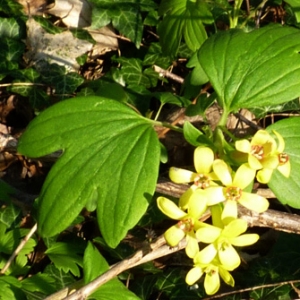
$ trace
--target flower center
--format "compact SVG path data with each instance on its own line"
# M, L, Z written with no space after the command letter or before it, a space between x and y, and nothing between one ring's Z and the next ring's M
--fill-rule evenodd
M193 220L191 218L187 218L187 219L182 220L177 223L178 228L179 228L185 232L189 232L193 229L194 225Z
M278 156L279 164L282 165L283 165L289 161L289 157L288 154L284 153L280 153Z
M205 269L205 273L210 276L212 276L217 273L218 273L218 269L215 267L209 267L209 266Z
M238 187L227 187L225 190L225 196L227 200L229 200L238 201L240 198L242 194L242 189Z
M250 153L259 160L262 160L264 156L264 150L262 145L253 145L252 144Z
M224 242L220 243L219 247L219 251L225 251L228 247L229 245L227 241L222 241Z
M208 176L203 174L197 174L197 175L194 180L194 184L198 187L202 189L208 188L210 185L210 180Z

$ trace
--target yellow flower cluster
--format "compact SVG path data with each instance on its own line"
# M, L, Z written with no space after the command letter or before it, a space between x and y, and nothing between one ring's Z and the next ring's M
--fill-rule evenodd
M187 284L192 285L205 274L204 285L207 294L212 295L220 289L220 277L229 285L234 286L234 280L229 272L237 268L240 264L241 260L234 246L246 246L255 243L260 237L256 234L247 234L247 221L238 218L238 211L237 204L259 213L266 211L269 205L268 199L244 190L253 184L256 175L258 182L265 183L269 181L274 170L278 169L284 176L288 177L290 172L289 156L284 152L284 141L280 133L274 132L278 142L266 131L260 129L249 143L248 139L235 142L238 155L247 156L247 161L234 171L230 167L224 160L216 159L212 150L207 147L199 147L194 150L194 164L196 172L172 167L169 173L171 180L176 183L192 183L191 187L180 197L178 206L172 201L164 197L158 197L157 202L159 209L170 218L178 220L177 224L168 229L165 233L165 238L169 245L175 247L185 236L187 241L186 254L193 259L194 266L188 273L186 277ZM212 216L212 225L201 222L201 217L209 208ZM208 245L202 249L199 249L199 241Z

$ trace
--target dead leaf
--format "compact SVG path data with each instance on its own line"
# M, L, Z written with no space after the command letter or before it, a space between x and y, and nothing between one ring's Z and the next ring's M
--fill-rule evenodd
M45 10L47 3L47 1L45 0L17 0L23 7L23 9L26 15L32 16L35 15L41 15Z
M47 62L54 63L65 66L68 71L76 71L79 69L79 65L76 60L76 58L88 52L92 49L93 45L87 41L75 38L71 32L67 31L57 34L51 34L46 32L33 18L29 18L27 22L27 38L26 42L29 50L25 55L25 59L32 63L38 63L46 60Z
M90 26L91 22L91 18L92 8L90 4L85 0L56 0L54 7L50 8L47 12L60 18L61 18L63 23L67 26L77 28L81 28L85 27Z

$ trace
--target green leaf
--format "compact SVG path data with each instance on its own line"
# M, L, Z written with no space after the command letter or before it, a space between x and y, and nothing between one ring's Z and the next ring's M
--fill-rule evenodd
M114 60L118 61L117 62L121 63L121 70L117 69L114 75L118 78L117 80L120 84L125 82L128 85L141 85L147 87L145 88L155 87L158 79L160 75L151 68L147 68L143 70L142 60L135 58L129 58L121 57Z
M190 84L192 85L199 86L204 84L209 81L209 80L206 74L201 66L197 57L197 53L195 52L189 60L186 66L189 68L194 68L191 73L190 78Z
M103 285L95 292L88 297L88 299L103 300L140 300L140 298L135 295L130 291L117 279L113 279Z
M183 129L184 137L187 141L187 142L196 147L201 146L207 146L213 148L214 148L214 146L211 140L207 137L199 130L190 123L191 122L186 121L184 124Z
M195 104L190 104L187 108L185 114L188 116L193 116L200 115L204 117L205 119L205 113L208 108L214 103L215 99L215 94L213 93L208 97L207 98L207 94L200 94L200 96L198 96Z
M55 292L55 289L53 284L55 281L55 279L47 274L38 273L36 274L31 276L21 281L22 285L22 289L32 292L40 292L47 295Z
M15 18L0 18L0 37L3 38L3 37L12 38L18 39L20 36L20 32L19 25Z
M5 38L1 38L0 43L1 50L0 55L0 68L1 72L8 70L11 70L18 69L19 65L18 64L19 60L22 56L24 52L25 46L21 41L9 38L3 37Z
M277 26L267 26L248 33L238 30L231 30L219 33L210 37L203 45L198 53L198 58L218 96L219 104L223 107L230 111L236 110L239 108L248 108L260 106L274 105L286 102L300 96L300 31L296 28Z
M4 201L6 203L10 203L11 197L11 196L15 194L15 189L11 186L2 180L0 180L0 201Z
M275 170L272 175L271 180L268 185L281 203L290 205L292 207L296 208L300 208L300 201L299 197L300 189L300 172L299 174L300 163L299 159L300 155L300 118L295 116L294 118L290 118L279 121L272 125L266 128L269 132L275 130L282 135L285 141L285 147L284 151L289 155L291 166L291 172L289 178L284 177L279 171Z
M1 300L26 300L25 296L21 290L21 283L15 278L11 276L1 276L0 278L0 282Z
M80 271L78 266L82 266L83 265L82 260L82 256L79 254L82 254L82 249L74 244L70 243L60 242L58 242L54 244L49 248L45 252L58 269L63 271L67 273L68 272L70 271L73 275L79 277L80 275Z
M166 14L166 15L158 28L158 32L160 36L160 41L163 51L172 56L176 55L181 41L183 37L190 50L194 51L198 50L207 37L203 22L207 23L211 23L213 20L210 12L205 1L200 0L196 1L185 0L181 1L175 0L163 0L160 5L159 10L160 15Z
M12 225L19 215L21 211L21 209L12 204L7 205L9 206L1 207L0 210L0 222L3 223L8 229Z
M167 103L176 105L180 107L187 107L189 104L190 106L191 101L183 97L175 95L169 92L161 92L163 93L158 92L153 94L155 97L159 99L162 104L167 104Z
M84 280L85 284L89 283L101 274L108 270L109 266L105 260L94 245L90 242L88 242L88 244L84 253L83 264L84 276Z
M141 42L143 29L142 12L146 11L150 11L154 9L156 5L152 0L143 0L139 1L129 0L91 0L94 5L92 12L92 28L100 28L105 26L112 22L113 27L117 29L120 33L127 37L139 48Z
M161 47L159 43L153 43L155 42L151 43L146 55L145 56L143 61L143 65L151 65L149 66L157 65L164 69L167 69L171 64L172 66L172 61L169 56L166 56L162 51Z
M17 228L12 230L7 231L5 225L0 223L0 252L8 254L10 254L13 252L20 242L21 238L25 236L29 231L28 229L21 229Z
M13 0L0 0L0 11L1 11L9 16L13 16L22 17L23 13L23 6L19 3Z
M56 94L68 95L68 96L74 92L80 84L81 85L84 81L84 79L78 73L74 72L66 73L66 68L57 64L52 64L46 63L45 67L41 70L40 70L42 77L43 82L48 85L52 85L55 90Z
M295 15L295 17L297 21L297 23L300 23L300 5L299 0L285 0L285 2L289 4L292 8Z
M96 278L101 275L109 269L109 265L93 244L89 242L84 254L84 262L83 266L84 270L84 281L86 284L90 282ZM108 282L100 287L97 291L92 294L88 299L95 299L104 300L102 299L111 300L136 300L140 299L131 292L117 279L113 279Z
M273 113L281 113L287 111L296 111L300 110L300 103L299 99L295 99L295 100L290 101L280 104L276 105L272 105L261 107L254 107L249 110L259 119L264 117L268 114Z
M69 273L67 273L57 268L56 267L56 266L52 264L48 264L45 269L44 272L44 274L48 275L53 278L54 278L54 281L56 290L59 290L74 283L75 282L75 278Z
M158 171L160 152L159 141L150 121L139 115L129 107L117 101L96 97L76 98L60 102L43 112L29 124L27 130L20 138L18 151L26 156L37 157L62 149L64 153L55 164L48 175L42 189L38 204L38 229L42 236L47 237L55 235L65 229L77 216L93 194L96 189L99 196L97 210L98 221L103 235L107 243L112 247L116 247L119 242L126 234L128 230L134 226L145 212L155 190Z

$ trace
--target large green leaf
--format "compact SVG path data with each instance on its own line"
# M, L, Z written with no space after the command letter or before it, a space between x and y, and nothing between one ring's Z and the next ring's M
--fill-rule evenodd
M207 37L207 35L203 23L210 23L213 21L212 16L206 4L203 0L192 1L188 0L163 0L160 5L159 10L159 14L162 15L166 14L158 28L158 32L160 36L160 41L163 51L170 55L176 55L183 36L189 49L195 51L200 48L200 47Z
M128 230L134 226L145 212L154 192L158 173L160 150L158 138L149 121L136 113L133 109L117 101L94 96L62 101L43 112L36 119L31 122L19 142L18 152L28 156L35 157L42 156L61 149L63 153L51 170L46 179L39 198L38 229L42 236L52 236L64 230L75 218L86 204L89 208L97 206L98 221L103 235L106 241L111 247L115 247L126 234Z
M285 152L289 155L291 166L291 172L289 178L285 178L280 172L276 170L273 174L271 180L268 185L277 197L280 202L287 204L295 208L300 208L300 200L299 196L300 192L300 172L299 174L300 166L300 117L295 117L282 120L268 127L267 130L270 131L275 130L280 133L283 137L285 141Z
M213 35L203 44L198 53L199 60L218 96L220 105L232 111L241 107L246 108L279 104L294 99L300 95L300 31L294 28L277 26L267 26L248 33L238 30L231 30Z

